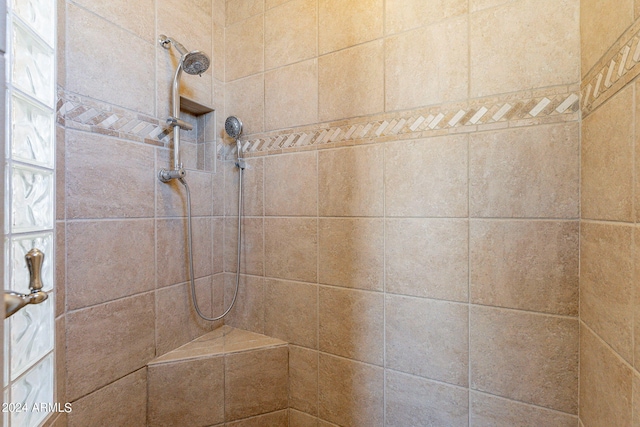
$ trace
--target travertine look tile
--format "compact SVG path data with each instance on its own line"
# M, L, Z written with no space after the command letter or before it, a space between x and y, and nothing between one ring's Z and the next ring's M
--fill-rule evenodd
M155 345L154 329L155 325L154 294L146 294L119 300L102 305L69 313L66 316L67 400L71 402L84 395L110 383L121 377L142 367L154 357Z
M634 0L618 0L614 2L597 0L581 0L580 11L580 51L582 75L586 75L634 20Z
M317 273L317 220L304 218L265 218L265 253L269 255L265 261L265 275L270 277L311 282L316 282Z
M65 187L59 187L58 192L65 192L67 218L149 217L153 216L154 190L155 181L153 148L140 144L122 141L96 134L67 130L66 135L66 155L65 162L61 167L66 168ZM137 185L129 185L134 181Z
M312 58L317 56L318 28L317 21L317 0L294 0L286 2L279 7L268 10L265 14L265 69L270 69Z
M148 423L149 427L188 425L208 426L225 421L224 400L225 366L224 357L220 356L167 364L153 365L148 368Z
M307 61L287 66L265 73L265 130L280 129L313 123L318 121L318 62L316 58Z
M318 181L317 152L312 151L265 157L265 214L272 216L317 216L317 189Z
M470 415L471 425L476 427L513 426L520 425L524 422L528 425L536 426L555 427L577 427L577 417L562 413L497 397L482 393L474 392L470 392Z
M633 359L633 316L634 306L633 301L634 289L633 227L620 224L583 222L581 228L580 319L597 333L624 358L631 363Z
M288 402L288 350L286 345L274 348L225 355L225 385L224 389L225 401L225 412L226 422L287 408Z
M322 286L319 290L319 350L344 357L378 365L383 365L384 321L384 298L382 293L326 287Z
M320 353L319 360L319 418L341 425L356 426L379 427L383 426L383 395L384 381L383 368L369 365Z
M67 373L66 364L66 316L60 316L55 319L55 364L56 398L58 402L68 402L71 400L67 398L66 385L66 377Z
M113 23L134 33L149 42L153 43L155 38L155 5L153 0L144 0L137 2L132 2L124 0L119 0L107 2L96 0L78 0L77 4L86 8L101 17Z
M237 22L262 13L264 10L264 0L228 0L226 7L226 24L231 25Z
M578 372L578 320L546 315L477 306L472 306L470 313L470 374L471 388L480 391L573 414L577 414Z
M465 16L460 18L443 22L387 38L385 42L385 81L386 91L385 107L387 111L413 108L466 98L468 89L468 18ZM416 46L447 46L447 48L417 49Z
M247 167L244 169L242 178L243 180L243 216L263 216L264 212L264 159L261 158L245 159ZM236 166L228 167L218 172L225 175L225 183L220 185L225 185L228 187L224 193L226 200L224 201L225 207L225 214L228 216L237 216L238 208L238 196L239 170Z
M576 316L578 312L579 226L578 221L566 222L536 221L494 221L472 220L470 226L470 290L472 303L513 308L564 315Z
M289 427L288 414L288 410L283 410L260 415L229 423L226 423L225 426L230 427L261 427L265 426L274 427Z
M67 21L74 23L66 28L66 89L72 92L90 97L148 114L154 114L155 84L154 79L149 77L149 70L153 70L155 62L155 45L136 37L132 37L130 32L73 4L67 4L66 13ZM104 49L105 34L109 34L109 41L120 49Z
M232 326L257 333L264 333L264 277L247 276L241 275L239 284L237 297L233 308L225 319L225 323ZM236 281L236 274L224 274L225 287L224 292L224 309L230 306L235 291ZM215 315L222 314L221 312Z
M516 2L510 2L488 10L481 11L471 14L469 41L470 41L470 97L477 97L555 85L579 83L580 74L577 64L579 60L580 39L579 34L580 4L579 0L524 0ZM525 52L514 56L513 52Z
M384 49L382 40L378 40L334 53L320 57L318 62L319 88L319 121L337 120L382 112L384 108Z
M632 386L632 426L636 427L640 426L640 376L637 371L633 373Z
M385 227L386 267L386 292L458 301L468 301L468 224L467 220L433 219L392 219L386 221Z
M319 282L323 284L380 291L383 289L384 271L384 224L382 219L347 218L331 219L322 217L319 221L318 248Z
M73 267L68 270L67 297L67 307L71 310L89 306L153 289L155 285L154 225L153 220L128 220L124 221L73 222L67 223L68 241L67 263Z
M630 368L588 328L581 324L580 333L580 418L586 426L631 426L632 418L632 384L633 374Z
M319 22L319 44L320 54L324 54L373 40L383 36L383 20L384 12L383 0L366 0L355 2L347 2L340 0L318 0Z
M168 183L163 183L159 179L155 179L156 191L156 214L160 217L183 217L188 215L188 208L186 190L185 186L176 180L173 180ZM188 170L186 179L191 193L191 202L192 216L207 216L212 215L213 204L212 197L213 175L207 172L201 172L193 170ZM173 169L172 160L169 162L169 154L168 150L157 150L157 168Z
M353 147L319 151L318 157L318 172L319 216L383 216L383 187L384 149L382 145L369 145L367 146Z
M65 222L57 221L55 230L56 234L55 240L56 244L55 253L55 296L56 300L55 313L56 317L64 314L66 305L66 235Z
M55 175L56 179L56 220L64 220L66 216L66 153L67 149L66 144L66 139L65 128L58 125L56 128L56 132L55 136L56 146L55 159L56 171ZM4 121L0 121L0 125L4 125Z
M262 14L261 14L226 27L225 38L225 68L226 80L230 81L264 71L264 19Z
M511 1L512 0L469 0L469 6L470 12L474 12L485 9L502 5Z
M241 257L240 271L245 274L260 275L264 275L264 252L263 229L263 218L242 218L242 234ZM237 264L237 218L225 218L225 233L224 256L225 272L236 272Z
M212 53L212 64L211 64L213 75L214 94L212 100L214 105L225 105L218 103L215 94L215 81L225 81L225 68L224 64L225 58L225 45L224 38L225 30L224 25L219 25L214 22L212 29L213 34Z
M224 269L224 218L211 218L213 239L211 243L212 245L212 270L213 274L222 273Z
M318 407L318 352L301 347L290 345L289 348L289 406L291 407L310 414L317 415Z
M102 426L107 427L121 425L137 425L141 426L146 424L147 406L147 369L143 368L116 381L74 402L73 402L72 412L68 414L68 427L83 427L89 425Z
M633 87L629 86L610 99L603 105L583 120L582 129L582 147L581 160L582 164L581 205L583 218L625 221L633 221L633 166L634 136Z
M386 34L392 34L430 24L452 17L466 14L467 10L467 1L461 0L440 0L425 2L421 0L386 0L385 5L385 30Z
M310 348L317 348L317 311L318 297L317 285L293 282L289 282L266 279L265 284L265 335L279 338L288 342Z
M388 295L385 300L386 325L386 367L392 369L462 386L468 386L468 376L469 318L467 305L434 300Z
M236 116L242 120L243 124L243 132L245 135L264 131L264 74L258 74L225 84L225 111L227 116Z
M579 128L577 123L571 123L496 131L470 135L470 215L474 217L510 217L575 218L579 216Z
M455 387L392 371L387 371L385 388L386 392L386 427L400 427L424 425L429 426L446 426L451 427L468 425L468 414L469 408L468 391L459 387Z
M312 416L302 412L297 411L293 409L289 409L289 427L318 427L318 421L317 417Z
M468 137L464 135L456 135L419 140L388 143L385 147L385 207L387 216L464 217L468 215Z

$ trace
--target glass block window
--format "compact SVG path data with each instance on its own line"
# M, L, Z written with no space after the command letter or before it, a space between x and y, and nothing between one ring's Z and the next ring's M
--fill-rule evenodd
M54 0L7 0L7 33L6 102L5 117L7 141L5 153L5 222L4 227L5 287L17 292L28 293L29 275L25 259L26 253L35 247L45 254L42 274L44 289L50 297L41 304L27 306L5 321L4 376L4 401L10 407L22 409L2 414L5 427L39 427L52 415L41 408L55 408L55 293L54 272L55 258L55 134L56 4Z

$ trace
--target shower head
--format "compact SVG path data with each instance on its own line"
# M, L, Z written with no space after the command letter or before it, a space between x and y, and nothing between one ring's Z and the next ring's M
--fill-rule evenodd
M207 55L200 51L193 51L188 53L182 57L182 63L184 71L189 74L194 75L200 75L208 69L210 65L210 60Z
M174 39L168 37L164 35L159 35L159 43L166 49L170 49L170 45L173 45L181 55L181 61L182 69L189 74L194 75L200 75L208 69L210 65L210 59L206 54L200 51L193 51L189 52L181 43Z
M225 130L228 135L233 138L237 140L242 132L242 122L237 117L233 116L229 116L225 122Z

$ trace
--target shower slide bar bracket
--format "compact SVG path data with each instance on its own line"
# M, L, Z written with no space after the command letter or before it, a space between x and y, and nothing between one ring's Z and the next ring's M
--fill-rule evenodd
M32 248L25 256L26 261L30 276L30 281L29 286L30 290L30 294L24 294L8 290L4 290L5 315L6 319L24 307L29 304L40 304L48 298L48 294L42 290L43 285L41 278L41 272L44 259L44 253L36 248Z

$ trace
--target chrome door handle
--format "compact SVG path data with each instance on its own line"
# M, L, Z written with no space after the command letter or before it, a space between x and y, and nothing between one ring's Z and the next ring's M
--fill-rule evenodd
M15 313L28 304L38 304L44 301L48 298L48 294L42 291L43 283L42 285L41 274L44 257L44 253L36 248L32 248L25 256L26 261L30 276L30 281L29 286L30 290L30 294L22 294L17 292L6 290L4 292L5 314L5 318L7 318Z

